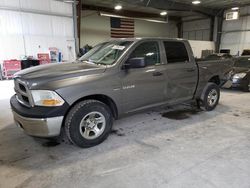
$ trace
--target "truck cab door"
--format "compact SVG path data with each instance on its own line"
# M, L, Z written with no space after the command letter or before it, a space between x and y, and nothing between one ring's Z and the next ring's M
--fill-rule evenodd
M163 41L163 45L165 49L166 59L167 60L166 65L167 87L167 101L171 103L172 102L179 102L188 100L192 99L197 86L198 78L198 70L194 58L189 56L188 54L192 54L191 47L183 41Z
M155 105L155 104L163 102L165 98L166 84L166 67L162 62L160 57L159 42L155 41L149 41L147 42L143 42L137 45L137 47L132 51L127 60L125 64L131 59L144 59L145 63L145 67L136 67L133 65L128 65L131 66L122 71L121 82L122 80L122 93L123 109L125 113L130 112L148 107Z

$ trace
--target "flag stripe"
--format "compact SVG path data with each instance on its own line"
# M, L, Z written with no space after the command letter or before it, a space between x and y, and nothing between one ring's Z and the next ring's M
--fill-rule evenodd
M111 31L123 31L134 32L134 29L125 28L121 28L117 29L118 28L112 28Z
M111 33L118 33L116 34L123 33L128 33L132 34L135 32L132 30L111 30Z
M128 25L134 25L134 22L127 22L121 21L121 24Z
M121 24L121 27L124 28L134 28L134 25L127 25Z
M112 38L133 38L133 35L112 35Z

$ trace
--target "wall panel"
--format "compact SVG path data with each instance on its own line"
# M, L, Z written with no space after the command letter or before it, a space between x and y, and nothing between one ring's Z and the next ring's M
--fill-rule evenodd
M37 57L36 56L38 52L48 52L48 47L57 47L63 54L65 60L71 60L75 59L75 53L73 22L72 13L72 4L51 0L0 0L0 6L13 8L13 10L0 10L0 38L1 42L0 49L0 63L6 59L19 59L24 55ZM24 12L27 10L38 13ZM60 15L57 16L51 15L59 13Z
M20 56L25 55L24 40L24 38L20 35L21 36L15 35L0 35L0 63L1 61L1 60L12 59L18 59Z
M20 0L21 6L21 8L28 9L32 9L39 10L48 11L52 10L50 8L50 2L52 1L48 0L41 0L43 1L39 0Z
M223 32L221 40L221 44L220 48L223 49L230 49L232 54L234 55L241 54L244 49L250 49L250 6L246 7L241 7L240 10L240 16L239 20L228 21L224 20L223 23Z
M183 20L183 38L191 40L198 40L209 41L210 39L210 28L211 28L210 24L211 20L210 19L206 19L196 18L195 19L191 18L187 18Z

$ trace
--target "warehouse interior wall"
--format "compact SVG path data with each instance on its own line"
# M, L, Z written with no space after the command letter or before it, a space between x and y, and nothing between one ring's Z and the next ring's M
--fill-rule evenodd
M108 17L99 16L96 12L92 11L83 11L82 16L83 16L81 20L81 37L80 46L82 47L87 44L92 46L100 42L105 41L110 39L110 18ZM140 20L135 20L135 37L159 37L159 36L163 37L176 38L177 36L177 30L176 23L174 22L170 22L166 24L162 23L157 23Z
M110 17L99 16L95 11L82 11L81 28L81 37L80 46L82 47L87 44L93 46L100 42L106 41L110 39ZM177 28L175 22L170 22L166 24L150 22L139 20L135 20L135 37L158 37L177 38L178 33ZM202 38L197 37L196 40L190 40L191 46L194 52L194 57L200 58L201 56L202 50L215 50L215 43L210 41L202 41ZM205 24L201 27L197 22L191 23L193 22L186 22L192 25L184 27L192 32L193 32L192 27L199 31L199 29L205 33L203 39L209 40L210 31L206 24L209 24L210 28L210 21L206 20ZM198 25L195 28L194 25Z
M190 40L197 40L206 41L210 41L210 35L211 21L209 18L205 18L195 17L191 16L193 17L189 17L183 18L183 38Z
M211 41L205 41L193 40L189 40L191 47L193 51L194 57L199 58L203 57L202 56L202 50L211 50L215 51L215 42Z
M72 4L51 0L1 0L0 5L0 61L11 59L19 59L25 56L32 56L36 58L37 53L44 53L48 52L49 47L56 47L62 52L63 60L71 60L75 59L75 44L73 27L72 8Z
M173 38L177 38L178 34L177 27L175 22L170 22L166 24L162 23L149 22L141 20L135 20L135 36L138 37L162 37Z
M231 50L231 54L236 55L241 54L244 49L250 49L250 6L246 6L248 7L241 7L240 10L240 16L238 20L226 21L225 19L223 22L223 26L222 31L223 31L221 40L221 44L220 48L223 49L229 49Z

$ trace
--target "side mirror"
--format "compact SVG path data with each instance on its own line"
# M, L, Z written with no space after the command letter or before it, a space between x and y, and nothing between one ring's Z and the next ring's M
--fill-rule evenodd
M124 69L135 68L142 68L146 67L145 58L143 57L138 57L136 58L132 58L127 60L127 61L124 65Z

